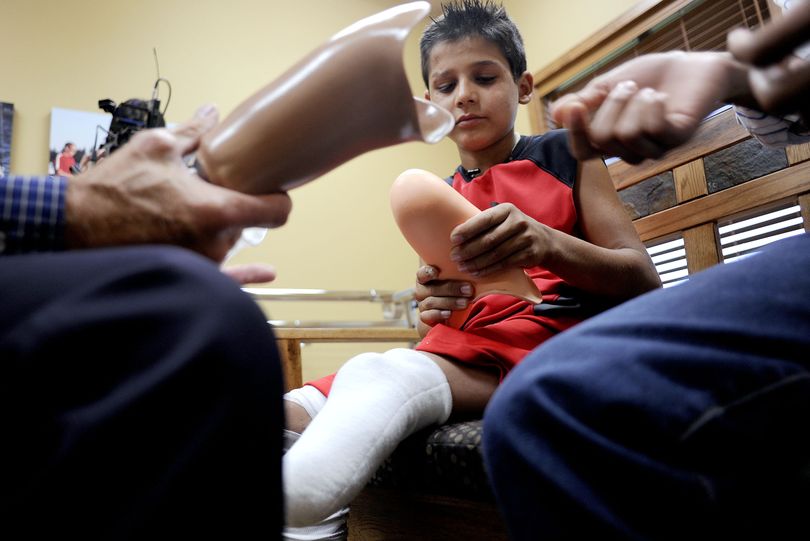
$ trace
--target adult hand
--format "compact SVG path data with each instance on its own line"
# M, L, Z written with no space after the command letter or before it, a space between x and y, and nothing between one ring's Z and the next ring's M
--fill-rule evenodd
M692 136L702 120L723 101L750 102L746 66L736 61L727 53L675 51L642 56L627 62L596 78L577 93L564 96L552 105L552 115L556 123L569 129L569 140L572 153L580 160L603 155L618 156L631 163L637 163L646 158L658 158L668 150L681 144Z
M440 270L430 265L423 265L417 271L416 282L414 296L417 301L420 314L420 320L424 325L433 326L450 318L452 311L465 309L474 294L474 288L469 282L454 280L438 280Z
M193 119L172 129L152 129L139 132L125 145L96 166L69 181L66 198L66 244L69 249L128 244L159 243L173 244L194 250L216 261L222 261L245 227L277 227L285 223L291 208L291 201L286 193L256 196L239 193L208 183L187 168L182 158L196 149L202 135L216 124L218 116L215 107L207 106L200 109Z
M545 253L545 249L549 244L549 228L526 215L511 203L501 203L478 214L453 229L451 236L452 247L450 254L452 260L458 263L459 270L477 276L485 276L507 268L528 268L541 264Z
M749 72L749 82L752 94L763 111L776 114L800 111L806 124L810 124L810 104L808 98L810 91L810 62L794 55L794 51L802 45L808 47L807 43L810 36L810 1L795 1L788 13L773 19L770 23L755 31L740 29L730 32L728 38L728 49L736 59L754 66Z
M241 285L266 283L271 282L277 277L276 270L272 265L250 263L252 264L242 264L222 267L221 271L232 278Z

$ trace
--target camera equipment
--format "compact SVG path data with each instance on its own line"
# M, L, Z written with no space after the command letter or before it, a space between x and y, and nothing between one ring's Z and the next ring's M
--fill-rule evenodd
M94 146L92 160L97 161L99 151L103 151L103 156L109 155L129 140L133 134L140 130L165 126L164 115L171 98L171 86L168 80L160 77L156 51L154 50L158 76L153 88L152 98L148 100L136 99L130 99L118 104L110 99L99 100L98 105L102 110L111 114L112 118L105 142L100 147ZM168 86L169 94L163 111L160 110L160 101L158 97L158 89L160 82L164 82Z

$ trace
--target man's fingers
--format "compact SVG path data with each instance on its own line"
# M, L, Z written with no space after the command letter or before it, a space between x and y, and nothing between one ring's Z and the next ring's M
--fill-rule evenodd
M596 157L601 154L598 149L591 145L589 131L590 116L585 106L579 102L572 102L559 110L558 119L558 124L568 130L568 137L569 149L574 157L580 160L584 160Z
M749 82L753 96L764 111L773 114L785 113L806 107L810 85L810 62L796 58L786 62L760 69L754 69L749 72Z
M799 2L787 13L780 17L772 19L768 24L753 32L746 29L737 29L729 33L727 40L728 49L734 57L745 63L762 66L779 62L783 58L808 41L808 33L810 33L810 1Z
M237 265L221 268L222 272L231 277L239 283L243 285L250 284L255 284L272 282L276 277L276 270L273 266L265 264L245 264L241 265Z
M654 159L660 157L667 149L659 142L668 135L668 126L665 120L665 112L664 95L649 88L645 88L638 91L628 102L614 126L615 137L625 149L640 157L647 159Z
M218 121L218 112L215 106L211 105L204 105L198 109L193 118L169 130L175 136L177 143L177 149L182 157L196 150L199 144L201 136L214 127Z

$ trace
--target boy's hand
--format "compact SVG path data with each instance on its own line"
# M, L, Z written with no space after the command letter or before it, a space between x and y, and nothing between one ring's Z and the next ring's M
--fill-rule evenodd
M507 268L527 268L541 265L550 239L548 228L525 214L511 203L501 203L480 213L455 228L451 234L451 259L457 262L459 270L476 276L485 276Z
M420 314L420 321L427 326L433 326L450 318L452 311L465 309L474 294L474 288L469 282L454 280L438 280L439 269L429 265L424 265L418 269L414 294Z

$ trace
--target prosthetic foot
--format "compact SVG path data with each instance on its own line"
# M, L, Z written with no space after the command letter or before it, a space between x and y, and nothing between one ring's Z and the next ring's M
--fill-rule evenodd
M425 170L412 169L404 172L395 180L390 192L391 205L395 220L406 239L422 260L440 270L439 279L452 279L469 281L475 286L476 299L488 294L499 293L512 295L534 303L541 303L541 292L524 271L518 268L509 269L484 277L477 278L458 270L457 264L450 259L451 244L450 237L453 229L481 211L457 192L446 181ZM455 312L447 323L456 328L464 322L470 309Z
M438 142L454 128L454 119L449 112L428 101L413 97L404 69L402 57L404 42L412 27L430 12L430 4L424 0L391 8L349 26L306 57L280 77L242 103L220 124L204 136L197 154L197 167L201 175L214 183L243 192L258 194L285 191L315 179L341 164L367 151L410 141Z

